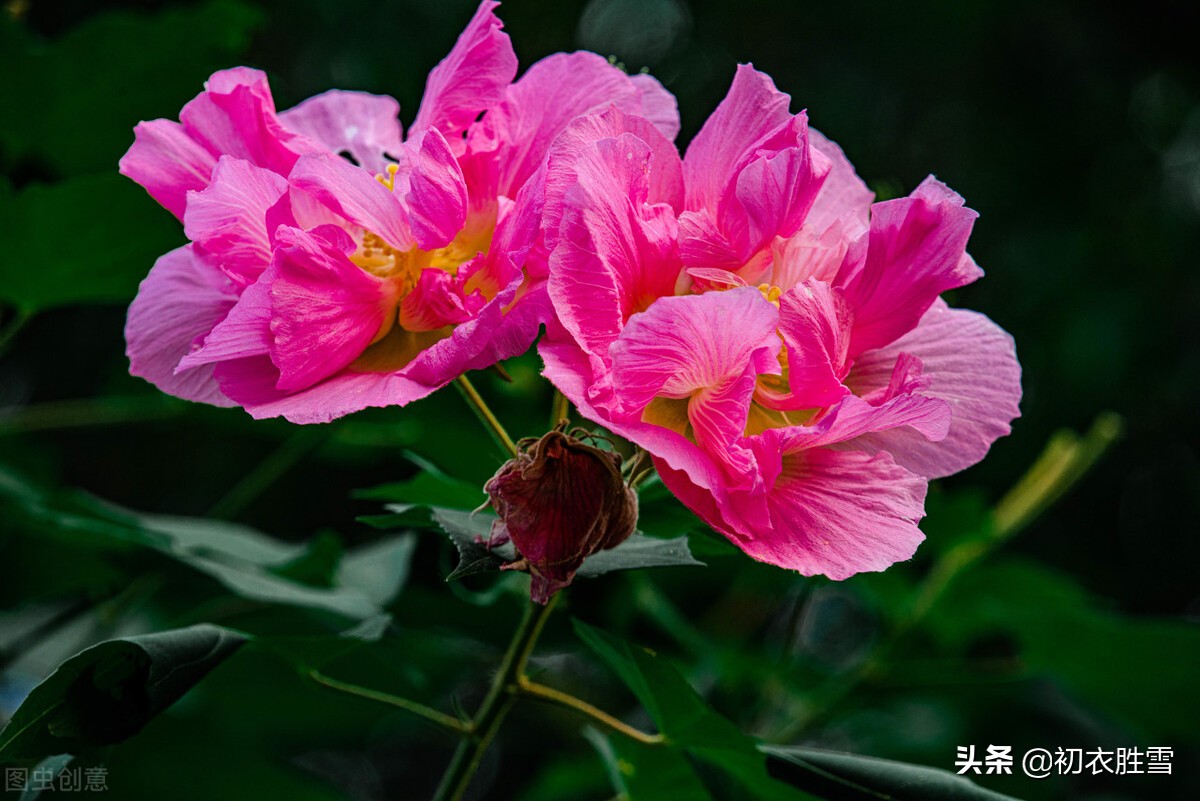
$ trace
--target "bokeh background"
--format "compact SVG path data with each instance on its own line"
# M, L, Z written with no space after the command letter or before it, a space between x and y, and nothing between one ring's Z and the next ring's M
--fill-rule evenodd
M753 564L697 531L692 543L711 565L580 582L545 637L543 666L559 684L620 713L633 701L571 638L569 614L622 633L671 657L715 706L749 731L951 769L956 746L1070 747L1173 746L1174 776L982 777L980 783L1023 799L1193 799L1199 796L1200 567L1200 65L1186 3L975 2L839 3L691 0L510 1L500 9L523 66L556 50L587 49L614 56L632 72L647 67L680 99L684 144L724 94L737 62L754 62L842 148L881 197L905 194L932 171L981 212L970 249L988 275L949 300L985 312L1015 336L1024 370L1023 416L981 465L937 485L930 497L929 540L912 563L836 585ZM379 535L354 520L379 508L351 491L414 475L416 455L477 484L500 463L455 394L310 429L177 402L127 374L122 335L125 308L157 255L184 242L178 223L115 170L137 120L175 116L213 70L242 63L268 71L279 109L334 86L395 95L410 122L429 69L446 53L473 10L472 2L267 0L227 2L123 2L8 0L0 17L0 330L11 332L0 354L0 613L0 722L34 683L72 652L111 635L211 619L267 631L319 624L294 612L229 603L212 580L144 553L113 552L27 526L14 511L16 484L54 494L72 487L137 511L238 520L284 540L352 548ZM108 760L112 797L371 799L427 797L453 744L402 715L325 693L267 654L242 653ZM431 534L420 539L407 587L392 606L398 632L344 670L362 682L469 708L519 609L506 584L446 586L447 546ZM1124 435L1069 494L965 576L882 660L876 656L941 555L979 530L988 512L1061 428L1083 431L1106 409L1124 418ZM529 705L519 708L482 769L480 799L611 799L607 769L569 716ZM476 380L517 435L544 432L551 398L529 357L508 364L513 382L482 374ZM663 500L642 524L652 534L702 528Z

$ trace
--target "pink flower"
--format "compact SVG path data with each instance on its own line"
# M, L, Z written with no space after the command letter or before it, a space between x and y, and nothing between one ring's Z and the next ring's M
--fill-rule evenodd
M330 91L277 114L265 75L246 67L217 72L175 121L142 122L120 168L183 222L190 244L158 259L130 308L126 331L131 372L180 397L225 406L241 405L255 417L283 416L297 423L322 422L371 406L402 405L430 394L466 370L480 369L528 349L547 315L545 251L539 229L542 200L540 170L551 141L577 116L608 105L652 118L667 137L679 129L674 100L653 78L625 75L592 53L555 54L533 65L516 83L517 58L490 1L484 1L449 55L430 73L422 103L406 139L402 134L395 99L356 92Z
M976 215L956 194L931 177L907 197L877 204L838 147L813 131L766 76L743 65L726 97L680 159L673 146L653 126L615 109L573 124L551 151L546 179L547 246L551 248L549 290L558 321L541 345L547 375L585 415L650 451L663 482L702 518L757 560L838 579L910 558L918 544L927 481L974 465L1018 414L1019 370L1011 338L982 314L949 308L938 295L976 280L982 273L964 250Z

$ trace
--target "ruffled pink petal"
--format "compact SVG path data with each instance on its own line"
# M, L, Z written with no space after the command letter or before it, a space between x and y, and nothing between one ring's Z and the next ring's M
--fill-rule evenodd
M467 189L461 169L442 134L435 128L419 134L408 142L405 149L409 162L406 199L410 226L420 248L427 251L443 247L451 242L463 228L467 209Z
M270 288L273 315L271 326L274 343L271 356L280 373L277 388L284 391L304 389L344 368L360 356L369 344L390 327L398 298L395 286L364 271L348 259L355 245L342 230L332 226L324 226L309 232L283 226L279 231L274 265L279 275Z
M279 121L288 129L308 137L324 146L328 151L339 154L347 153L362 167L372 173L383 174L389 161L395 161L403 143L402 127L398 119L400 105L393 97L356 91L330 90L306 100L278 115Z
M500 3L484 0L448 55L430 72L420 107L411 130L416 133L432 128L439 129L458 156L464 151L463 134L481 113L497 105L516 74L518 63L509 38L502 30L503 24L493 12Z
M635 82L594 52L554 53L532 65L520 79L507 90L504 102L488 113L470 133L467 149L494 151L498 169L497 192L512 197L537 171L557 137L575 118L613 106L628 114L642 115L649 85ZM656 94L649 101L661 116L664 99Z
M830 169L830 163L822 154L809 146L806 114L802 113L790 119L783 128L758 145L761 151L737 171L732 188L732 198L728 192L720 204L717 219L719 227L746 260L765 247L776 237L790 237L799 229L818 194Z
M630 80L640 92L641 107L640 116L648 120L667 138L673 142L681 128L677 101L674 95L664 88L660 82L651 75L640 73L628 76Z
M851 341L851 356L887 345L913 328L940 293L967 284L981 276L983 272L965 255L965 248L977 213L963 205L963 198L930 176L908 197L876 204L872 208L869 237L865 257L856 264L845 266L836 280L855 309L855 325ZM852 248L848 259L856 256L856 249Z
M279 374L267 356L220 363L216 366L215 374L223 390L256 419L282 417L296 424L326 423L343 416L370 407L402 406L431 394L440 387L424 385L404 375L393 373L371 373L343 371L305 390L291 393L281 391L274 386Z
M256 282L245 288L228 314L200 341L193 344L192 349L180 362L176 372L202 365L269 354L273 343L270 325L273 314L271 295L271 287L278 278L278 269L272 264L261 274Z
M819 132L810 128L808 132L810 144L830 161L832 167L805 220L805 225L819 235L839 223L847 239L856 239L868 230L870 208L875 195L860 178L840 147Z
M601 140L580 152L567 168L573 172L574 182L562 195L560 238L550 258L549 294L563 327L599 362L607 362L608 346L615 340L629 316L650 306L657 298L673 294L680 267L675 251L674 217L668 206L647 206L651 148L630 133L618 137Z
M120 160L119 171L145 188L149 194L165 208L181 220L184 216L188 192L206 188L218 158L192 139L179 123L163 119L139 123L135 128L135 142Z
M776 89L770 77L748 65L739 65L728 93L688 146L684 161L687 209L716 209L735 174L735 168L745 161L748 152L761 140L788 122L790 97Z
M176 373L176 367L198 339L203 337L228 314L237 299L233 284L213 265L207 262L189 245L173 250L159 258L142 284L128 312L125 334L131 373L146 379L164 392L181 398L222 406L234 405L218 388L209 366L201 366Z
M810 279L783 294L779 299L780 320L779 331L786 346L788 393L774 393L761 389L756 398L769 407L785 411L826 407L835 403L851 391L841 383L849 370L848 351L853 311L838 290L821 281Z
M981 313L951 308L939 301L924 315L916 328L886 347L860 355L848 380L859 393L888 386L898 357L912 353L923 362L923 375L929 385L920 392L948 402L952 415L948 436L939 442L931 442L914 432L901 429L868 435L856 441L856 446L868 451L887 450L899 464L916 473L935 479L963 470L981 460L995 440L1011 432L1010 422L1019 416L1021 370L1011 337Z
M186 235L212 258L232 278L241 285L253 283L271 261L271 234L274 226L268 227L269 217L274 224L289 222L286 215L274 215L271 210L287 192L288 182L284 177L243 160L222 156L212 174L211 184L203 191L191 192L184 217Z
M180 116L183 127L191 138L215 156L226 155L249 161L258 166L286 176L300 154L323 151L318 143L299 133L287 130L278 120L266 75L260 71L243 66L214 73L205 84L205 90L182 109Z
M753 287L728 291L659 299L645 312L632 317L611 348L613 389L625 417L641 418L656 398L686 400L686 418L696 442L728 471L735 485L751 482L755 466L751 452L740 443L746 424L757 375L779 372L778 311Z
M453 276L443 270L431 268L423 270L413 290L406 294L400 302L399 322L406 330L415 332L432 331L448 325L457 325L473 318L487 301L479 291L465 296Z
M763 278L766 282L785 291L809 279L814 279L827 283L833 283L849 249L849 242L840 222L835 221L820 234L806 224L796 235L786 239L777 239L772 243L770 272Z
M399 251L409 250L417 244L407 220L407 214L396 195L367 172L334 155L316 154L299 159L288 178L294 192L309 196L323 207L351 225L371 232L381 237L392 247ZM298 209L297 218L302 216Z
M927 481L896 465L889 455L821 448L784 455L782 471L768 497L773 526L769 531L758 531L735 538L734 542L752 558L809 575L822 574L839 581L860 572L883 570L897 562L911 558L923 537L916 523L923 517Z

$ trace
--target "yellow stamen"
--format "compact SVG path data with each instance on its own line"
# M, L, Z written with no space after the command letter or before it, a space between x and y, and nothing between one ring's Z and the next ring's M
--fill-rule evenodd
M374 177L390 191L394 191L394 187L395 177L398 171L398 164L391 163L386 166L387 175L378 174Z

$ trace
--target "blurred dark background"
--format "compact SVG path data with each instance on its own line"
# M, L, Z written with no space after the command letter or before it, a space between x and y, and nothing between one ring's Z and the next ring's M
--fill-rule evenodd
M796 734L797 740L951 768L956 745L1010 742L1016 747L1174 745L1175 777L1081 777L1040 783L1017 777L984 777L983 783L1024 799L1190 799L1200 796L1195 763L1198 657L1193 625L1200 616L1200 269L1200 68L1189 4L1020 2L825 3L692 0L510 1L499 9L524 67L553 51L583 48L614 56L632 72L647 66L680 100L684 145L724 94L737 62L754 62L843 150L881 197L905 194L932 171L980 212L970 250L988 275L949 300L985 312L1015 336L1024 372L1023 416L981 465L941 483L930 498L930 540L914 563L859 582L815 583L717 553L708 571L674 571L579 584L569 611L672 654L719 709L751 728L779 711L759 692L760 664L780 665L804 692L859 664L889 619L889 600L919 581L957 525L1004 494L1060 428L1083 430L1105 409L1124 417L1125 435L1083 482L1003 550L994 569L964 583L960 621L948 610L898 654L896 667ZM171 401L126 373L122 333L125 307L157 254L185 241L174 219L114 172L138 119L173 117L214 69L243 63L267 70L279 109L333 87L392 94L410 122L429 69L446 53L473 10L472 2L266 0L211 3L8 0L0 27L0 299L9 325L21 300L36 295L38 310L0 353L0 463L47 487L75 487L145 512L232 517L284 539L303 540L324 530L351 544L373 536L352 519L375 509L349 492L414 473L409 449L476 483L493 473L500 456L479 452L468 409L449 393L410 409L372 412L314 430ZM416 797L450 750L407 720L319 694L257 656L235 661L112 760L114 797L351 798ZM485 671L517 606L452 595L439 578L447 556L430 541L418 550L411 586L393 610L413 649L379 658L380 677L430 693L463 691ZM543 732L544 709L521 709L485 769L486 798L610 798L603 767L584 740ZM34 547L0 519L0 607L18 611L55 592L104 590L61 566L73 553ZM534 358L511 363L514 383L479 377L499 413L522 435L544 431L550 400ZM551 666L592 698L627 704L605 672L578 656L561 620L550 629ZM712 651L671 632L671 611L692 622Z

